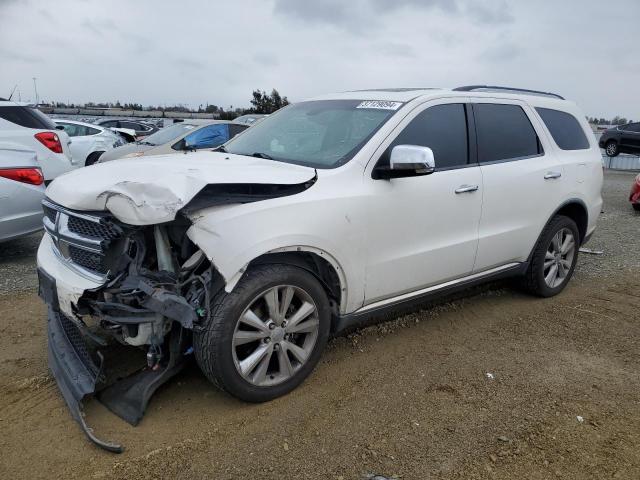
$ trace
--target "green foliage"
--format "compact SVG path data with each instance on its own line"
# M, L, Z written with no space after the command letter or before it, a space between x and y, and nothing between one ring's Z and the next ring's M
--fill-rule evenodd
M250 102L253 106L250 110L251 113L264 114L270 114L289 104L287 97L282 97L276 89L272 89L271 95L258 89L253 91L252 95L253 97Z

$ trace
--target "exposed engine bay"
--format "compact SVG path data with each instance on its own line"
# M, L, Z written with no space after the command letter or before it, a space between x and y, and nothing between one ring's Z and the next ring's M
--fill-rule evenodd
M206 255L188 237L187 230L193 225L188 213L210 206L247 203L298 193L312 185L314 181L296 185L250 185L244 184L212 185L204 189L170 221L162 224L137 226L124 223L108 212L88 212L68 209L47 199L43 202L45 229L51 238L51 248L57 257L76 273L101 286L86 290L66 308L60 307L56 278L39 268L40 294L49 307L49 340L50 366L73 414L92 441L103 448L116 452L122 451L122 446L97 439L85 422L81 402L86 396L93 395L113 412L134 426L139 422L153 393L184 366L186 356L193 352L192 335L208 317L211 296L224 287L226 283ZM125 362L125 357L131 357L132 362Z

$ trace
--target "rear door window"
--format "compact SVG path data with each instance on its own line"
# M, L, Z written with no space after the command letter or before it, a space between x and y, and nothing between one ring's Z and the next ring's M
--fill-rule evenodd
M52 120L44 114L35 108L22 106L4 106L0 108L0 117L10 122L23 127L37 129L55 130L56 126Z
M479 163L486 163L519 159L541 155L543 151L536 132L523 109L517 105L480 103L473 106L477 137L478 159Z
M468 164L468 145L466 115L464 104L445 104L430 107L419 114L409 123L386 150L379 163L383 165L388 164L392 148L398 145L414 145L432 148L437 170L441 170L463 166Z
M572 150L589 149L589 143L587 138L577 119L572 115L568 113L552 109L542 108L535 108L540 115L551 134L558 147L564 150Z

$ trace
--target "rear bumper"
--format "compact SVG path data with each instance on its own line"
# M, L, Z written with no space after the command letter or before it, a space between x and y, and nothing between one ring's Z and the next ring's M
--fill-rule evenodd
M38 268L39 284L39 295L47 303L48 315L47 327L48 335L48 360L50 369L73 417L80 425L87 437L94 443L102 448L119 454L123 449L120 445L98 439L85 422L82 410L82 401L95 392L96 386L101 374L101 367L96 365L90 355L82 333L76 324L59 311L55 280L42 270Z

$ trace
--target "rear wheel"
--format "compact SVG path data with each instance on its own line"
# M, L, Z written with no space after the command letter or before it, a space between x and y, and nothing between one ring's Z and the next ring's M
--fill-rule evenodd
M102 151L98 151L100 152L92 152L87 158L85 162L85 166L89 166L92 165L97 162L100 157L104 152Z
M213 299L210 319L201 332L194 332L194 347L197 361L204 374L218 387L243 400L253 402L267 401L287 393L295 388L310 374L317 363L328 340L330 323L330 310L328 298L323 288L313 275L297 267L285 265L262 265L249 270L231 293L221 292Z
M523 280L524 287L531 293L544 297L554 296L563 290L573 274L577 261L580 237L576 223L570 218L559 215L552 219L543 231L534 250L530 264Z
M640 211L640 203L636 203L632 204L632 206L635 211Z
M617 142L613 140L611 140L606 143L605 147L605 151L608 157L614 157L618 155L619 154L619 150Z

